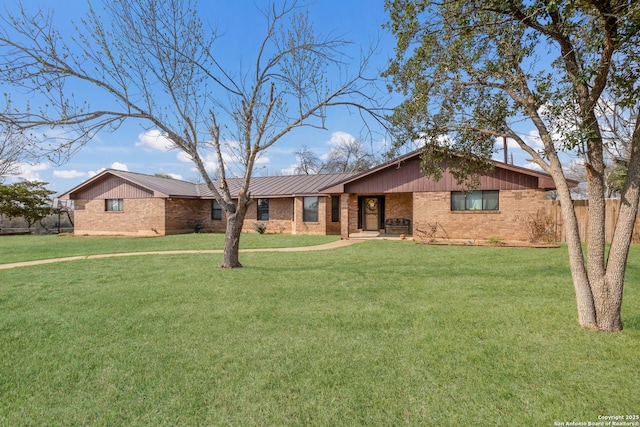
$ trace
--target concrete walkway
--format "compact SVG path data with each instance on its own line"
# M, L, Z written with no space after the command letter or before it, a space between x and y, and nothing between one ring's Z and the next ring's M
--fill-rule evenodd
M21 267L62 262L106 258L143 255L163 255L186 254L222 254L224 250L173 250L169 251L130 252L126 253L97 254L93 255L67 257L28 261L14 263L0 264L0 270ZM264 252L289 252L312 251L328 250L347 246L365 241L362 239L350 239L348 240L339 240L329 243L320 245L301 247L279 248L241 249L239 253Z

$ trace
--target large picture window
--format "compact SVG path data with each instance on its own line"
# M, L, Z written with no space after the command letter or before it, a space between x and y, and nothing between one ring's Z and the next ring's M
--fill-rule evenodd
M123 199L105 199L105 211L123 211Z
M257 201L257 219L261 221L268 221L269 219L269 199L263 198L258 198Z
M476 210L495 211L499 210L499 190L485 190L483 191L471 191L469 192L455 191L451 193L451 211L465 211Z
M211 219L214 220L222 220L222 208L220 204L215 200L213 200L212 203Z
M317 195L312 197L304 197L303 204L304 205L303 209L303 222L318 222L318 199Z

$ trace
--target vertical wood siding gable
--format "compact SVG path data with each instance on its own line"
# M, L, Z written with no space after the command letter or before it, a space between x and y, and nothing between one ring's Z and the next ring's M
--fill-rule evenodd
M109 176L104 179L94 183L88 188L83 189L77 192L74 198L83 199L128 199L153 198L153 191L132 182L119 177Z
M349 193L358 193L363 194L372 193L428 192L457 191L469 189L462 185L458 184L453 176L446 169L439 181L427 178L421 172L419 159L410 159L396 166L393 165L372 175L366 176L361 179L345 185L345 191ZM478 190L513 190L538 189L538 177L496 167L491 173L481 177Z

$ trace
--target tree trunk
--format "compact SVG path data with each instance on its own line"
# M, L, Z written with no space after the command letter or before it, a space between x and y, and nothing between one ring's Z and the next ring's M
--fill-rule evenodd
M232 213L226 212L227 218L227 223L223 253L223 261L219 268L240 268L242 265L239 260L239 246L243 223L246 212L246 205L239 200L236 212Z
M603 313L603 319L598 319L600 329L608 331L621 331L623 326L620 314L622 302L624 283L624 278L630 245L633 237L633 232L638 213L640 198L640 126L640 111L636 119L636 128L632 136L630 154L625 184L621 192L621 204L608 256L604 281L610 297L609 310Z
M593 296L589 278L585 268L584 259L578 224L573 204L569 195L569 200L562 200L566 198L561 197L561 206L566 228L566 235L571 273L575 291L578 316L578 320L581 327L588 329L598 329Z
M621 316L621 311L624 283L624 278L628 257L629 249L633 234L633 228L637 218L639 193L637 187L627 195L631 200L624 198L619 212L613 237L607 261L606 273L604 279L604 285L608 294L609 302L607 306L603 307L602 314L598 314L598 325L601 330L614 332L623 330L623 326Z
M579 325L584 328L594 330L598 328L593 296L588 275L585 267L583 250L579 232L579 227L569 189L561 167L560 162L556 158L554 163L555 167L552 170L552 175L556 184L558 196L560 200L562 213L565 224L566 238L571 272L576 298Z

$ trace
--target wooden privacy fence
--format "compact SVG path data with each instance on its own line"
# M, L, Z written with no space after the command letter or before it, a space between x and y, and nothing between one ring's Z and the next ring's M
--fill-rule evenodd
M545 215L547 219L548 227L551 227L558 241L566 242L566 232L564 226L564 222L559 201L553 200L547 200L545 208ZM621 199L606 199L606 210L605 233L607 242L611 242L618 215L620 209ZM580 237L583 242L587 240L588 234L588 214L588 200L574 200L574 205L579 228ZM634 226L633 239L633 243L640 243L640 220L636 217L636 222Z

